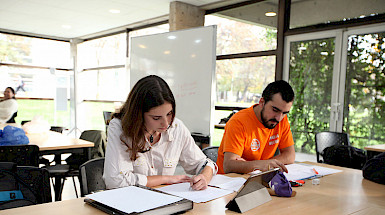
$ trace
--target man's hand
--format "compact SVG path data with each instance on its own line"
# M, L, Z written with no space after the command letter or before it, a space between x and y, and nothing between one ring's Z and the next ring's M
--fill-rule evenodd
M270 159L268 160L262 160L256 161L257 165L256 169L258 169L262 171L265 171L276 168L280 168L282 171L287 172L289 172L288 171L284 164L279 161L275 159Z

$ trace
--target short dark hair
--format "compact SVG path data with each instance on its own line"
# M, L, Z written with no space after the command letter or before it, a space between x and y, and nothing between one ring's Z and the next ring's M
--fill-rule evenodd
M294 99L294 92L292 88L289 83L283 80L279 80L271 83L265 88L262 94L262 98L263 97L265 102L271 101L274 94L280 93L282 97L282 99L288 103L293 101Z

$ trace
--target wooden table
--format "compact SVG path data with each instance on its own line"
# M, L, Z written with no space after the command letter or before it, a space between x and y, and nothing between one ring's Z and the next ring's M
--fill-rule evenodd
M367 150L367 154L368 158L369 159L373 157L378 154L385 152L385 144L380 144L382 145L377 145L367 146L363 149Z
M384 214L385 208L385 185L378 184L362 178L362 172L359 170L333 166L325 164L320 164L310 163L313 164L343 170L343 172L323 177L319 185L312 185L311 181L307 180L305 186L292 188L298 193L295 197L289 198L273 196L271 201L257 207L242 214L318 214L316 215L325 214ZM11 214L20 215L24 214L33 215L71 214L75 213L81 215L100 215L105 213L84 203L83 198L68 200L58 202L48 203L40 205L31 206L0 211L0 214ZM211 214L240 214L226 210L225 205L235 196L235 192L224 197L205 203L194 204L194 209L187 212L186 214L200 215Z

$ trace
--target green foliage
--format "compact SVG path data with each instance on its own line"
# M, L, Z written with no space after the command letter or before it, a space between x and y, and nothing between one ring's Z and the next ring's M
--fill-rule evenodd
M384 50L385 46L384 33L360 35L349 36L348 45L347 72L346 77L344 111L344 121L343 130L349 134L351 141L355 147L363 148L367 145L383 143L385 136L383 129L385 125L385 116L384 112L385 98L385 85L384 62L385 54ZM320 40L315 40L292 43L290 49L290 75L289 80L295 91L296 97L289 118L294 137L296 144L295 146L297 151L308 152L314 152L315 147L314 142L314 135L321 131L329 130L331 103L334 51L334 39L322 39Z

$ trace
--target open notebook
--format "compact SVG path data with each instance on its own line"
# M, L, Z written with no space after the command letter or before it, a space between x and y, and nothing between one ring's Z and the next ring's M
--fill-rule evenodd
M156 215L163 214L171 214L183 212L193 208L193 202L189 200L179 197L167 194L157 190L143 186L131 186L127 187L104 191L88 195L86 197L84 201L88 204L109 214L117 214L121 215L136 214L143 214L148 215L152 214Z

